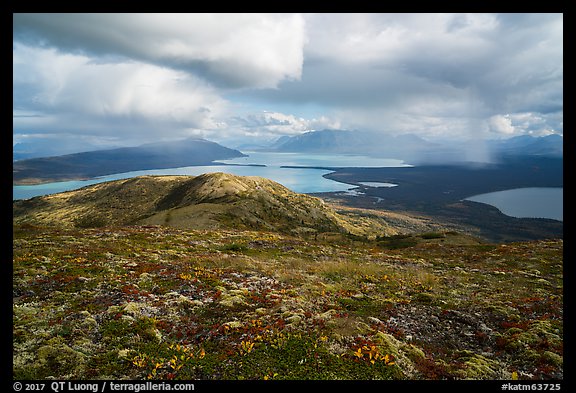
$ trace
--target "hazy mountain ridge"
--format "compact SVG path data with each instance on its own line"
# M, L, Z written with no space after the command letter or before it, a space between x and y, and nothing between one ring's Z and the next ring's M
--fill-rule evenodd
M462 161L462 152L471 148L470 143L454 142L434 142L428 141L414 134L392 135L380 134L361 131L335 130L321 130L308 132L291 137L283 136L269 146L269 150L283 152L324 153L339 154L362 154L407 160L419 164L438 163L454 161ZM540 137L525 135L505 139L478 141L473 143L486 147L486 158L497 158L504 155L521 155L561 157L563 153L563 137L556 134Z
M436 144L427 141L413 134L401 135L396 136L376 134L368 132L343 130L322 130L307 132L296 136L279 138L270 148L275 151L286 152L324 153L359 154L373 155L391 158L403 158L415 156L426 150L435 148Z
M52 157L36 158L13 162L13 183L18 184L26 184L56 181L84 179L112 174L139 170L158 169L198 165L211 165L214 160L235 158L245 156L240 151L227 148L216 143L201 139L190 138L182 141L145 144L140 146L84 152Z
M244 177L221 173L212 173L198 176L144 176L96 184L77 190L14 202L13 207L14 222L20 224L24 223L73 227L88 227L138 225L163 225L188 229L214 229L227 228L274 231L297 234L330 232L372 236L398 234L398 229L417 228L422 231L437 227L427 221L390 213L390 223L385 213L359 214L360 209L337 212L318 198L293 192L278 183L260 177Z
M494 151L499 154L516 155L535 155L540 156L563 157L563 136L556 134L540 137L535 137L528 135L524 135L502 140L494 140L489 142L489 144Z

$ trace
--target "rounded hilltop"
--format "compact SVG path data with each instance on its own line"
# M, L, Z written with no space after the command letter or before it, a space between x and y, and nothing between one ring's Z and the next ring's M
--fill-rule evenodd
M273 231L298 234L330 232L366 235L373 233L388 235L397 233L382 217L343 213L337 212L318 198L293 192L282 185L266 178L251 176L247 177L223 173L208 173L197 176L142 176L96 184L76 190L14 202L13 207L13 217L16 224L24 223L70 227L91 227L137 225L163 225L186 229L215 229L226 228Z

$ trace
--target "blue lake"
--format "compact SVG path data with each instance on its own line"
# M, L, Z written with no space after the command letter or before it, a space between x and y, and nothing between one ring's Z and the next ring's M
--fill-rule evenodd
M563 221L563 188L554 188L533 187L514 189L478 195L466 198L467 200L489 204L499 209L503 214L514 217L523 218L548 218Z
M13 199L27 199L37 196L50 194L77 189L86 186L107 181L122 179L145 175L198 175L211 172L222 172L245 176L261 176L275 181L298 193L307 193L345 191L351 188L352 186L321 177L331 171L324 169L302 168L283 168L282 166L339 167L389 167L408 166L401 160L369 157L354 155L315 155L295 153L246 152L250 156L220 161L222 163L234 165L195 166L164 169L135 171L105 176L83 181L68 181L26 186L13 186ZM266 166L241 166L253 164Z
M229 160L219 160L219 162L234 164L251 165L249 164L265 165L269 167L296 166L337 168L342 167L394 167L411 166L406 164L402 160L396 159L380 158L357 155L312 154L298 153L266 152L245 152L249 157L242 157Z

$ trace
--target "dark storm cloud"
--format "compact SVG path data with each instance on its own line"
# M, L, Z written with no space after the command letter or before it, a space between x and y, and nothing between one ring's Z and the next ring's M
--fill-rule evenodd
M479 132L482 127L459 127L461 123L485 125L491 116L508 113L557 112L562 109L563 73L563 17L558 14L503 15L481 14L418 14L382 15L350 14L331 15L322 14L307 16L309 41L305 49L305 60L301 80L283 82L278 90L251 91L246 94L261 100L293 103L308 102L340 109L353 119L355 107L360 118L369 119L373 128L403 127L398 121L405 123L407 115L424 119L421 128L425 129L433 118L446 120L446 125L460 117L454 124L462 132L472 128ZM375 112L367 113L370 107Z

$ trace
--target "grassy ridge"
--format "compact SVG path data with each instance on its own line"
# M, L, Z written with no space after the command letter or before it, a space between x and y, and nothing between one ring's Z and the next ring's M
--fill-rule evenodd
M501 379L563 378L562 240L502 244L484 244L448 231L365 240L352 236L324 242L271 233L227 230L199 231L153 226L56 229L26 225L14 226L13 293L14 379L74 378L185 379Z
M96 184L76 190L13 202L13 219L17 224L52 225L83 228L130 225L161 225L187 229L253 229L294 234L343 233L365 234L369 233L392 234L398 232L388 223L386 218L375 214L366 215L346 212L339 213L318 198L293 192L278 183L259 177L245 177L222 173L211 173L198 176L144 176Z

